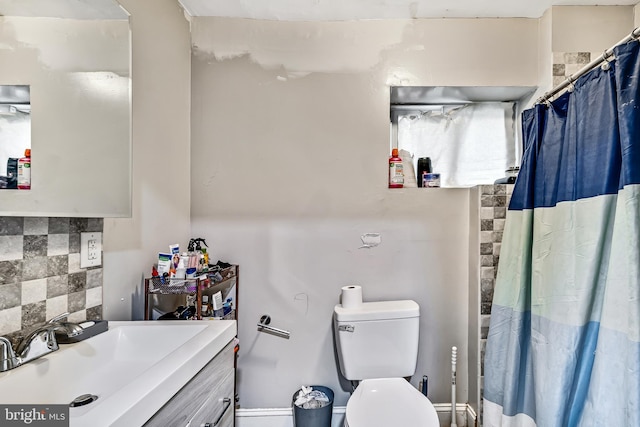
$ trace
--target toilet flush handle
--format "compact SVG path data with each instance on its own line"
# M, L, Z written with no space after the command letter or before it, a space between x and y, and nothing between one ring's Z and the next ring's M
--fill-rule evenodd
M339 325L338 330L341 331L350 332L354 332L355 327L352 325Z

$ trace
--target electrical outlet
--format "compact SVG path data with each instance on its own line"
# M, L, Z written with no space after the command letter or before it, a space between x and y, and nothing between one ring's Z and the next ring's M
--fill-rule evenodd
M80 267L84 268L96 266L101 266L102 246L102 232L85 232L81 234L80 259Z

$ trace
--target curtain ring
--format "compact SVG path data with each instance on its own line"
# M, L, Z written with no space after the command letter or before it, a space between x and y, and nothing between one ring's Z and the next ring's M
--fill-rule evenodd
M605 50L603 54L603 58L604 62L601 66L601 69L605 71L607 71L611 68L611 64L607 57L608 57L607 50Z
M573 80L571 75L567 77L568 85L567 84L568 90L569 92L573 92L575 89L574 80Z

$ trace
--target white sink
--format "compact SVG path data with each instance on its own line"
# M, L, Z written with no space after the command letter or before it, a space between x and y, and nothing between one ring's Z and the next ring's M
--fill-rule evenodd
M204 366L236 336L236 322L231 320L201 321L147 321L109 322L109 331L75 344L61 344L59 350L7 372L0 373L0 402L4 404L67 404L83 394L98 395L97 400L85 406L70 409L70 425L74 427L95 426L140 426L158 410Z

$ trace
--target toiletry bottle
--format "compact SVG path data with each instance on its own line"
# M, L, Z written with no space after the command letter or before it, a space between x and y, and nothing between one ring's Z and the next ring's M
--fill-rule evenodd
M202 248L201 250L203 255L203 267L205 271L208 271L209 261L209 255L206 248Z
M208 317L210 316L209 305L209 296L207 295L202 295L201 312L201 316L204 317Z
M18 189L30 189L31 177L31 150L26 148L25 152L24 157L18 160L18 172L17 185Z
M403 188L404 180L402 160L398 155L398 149L393 147L391 156L389 159L389 188Z
M417 164L417 183L418 187L423 187L423 175L426 173L432 173L431 166L431 161L429 157L423 157L418 159Z

